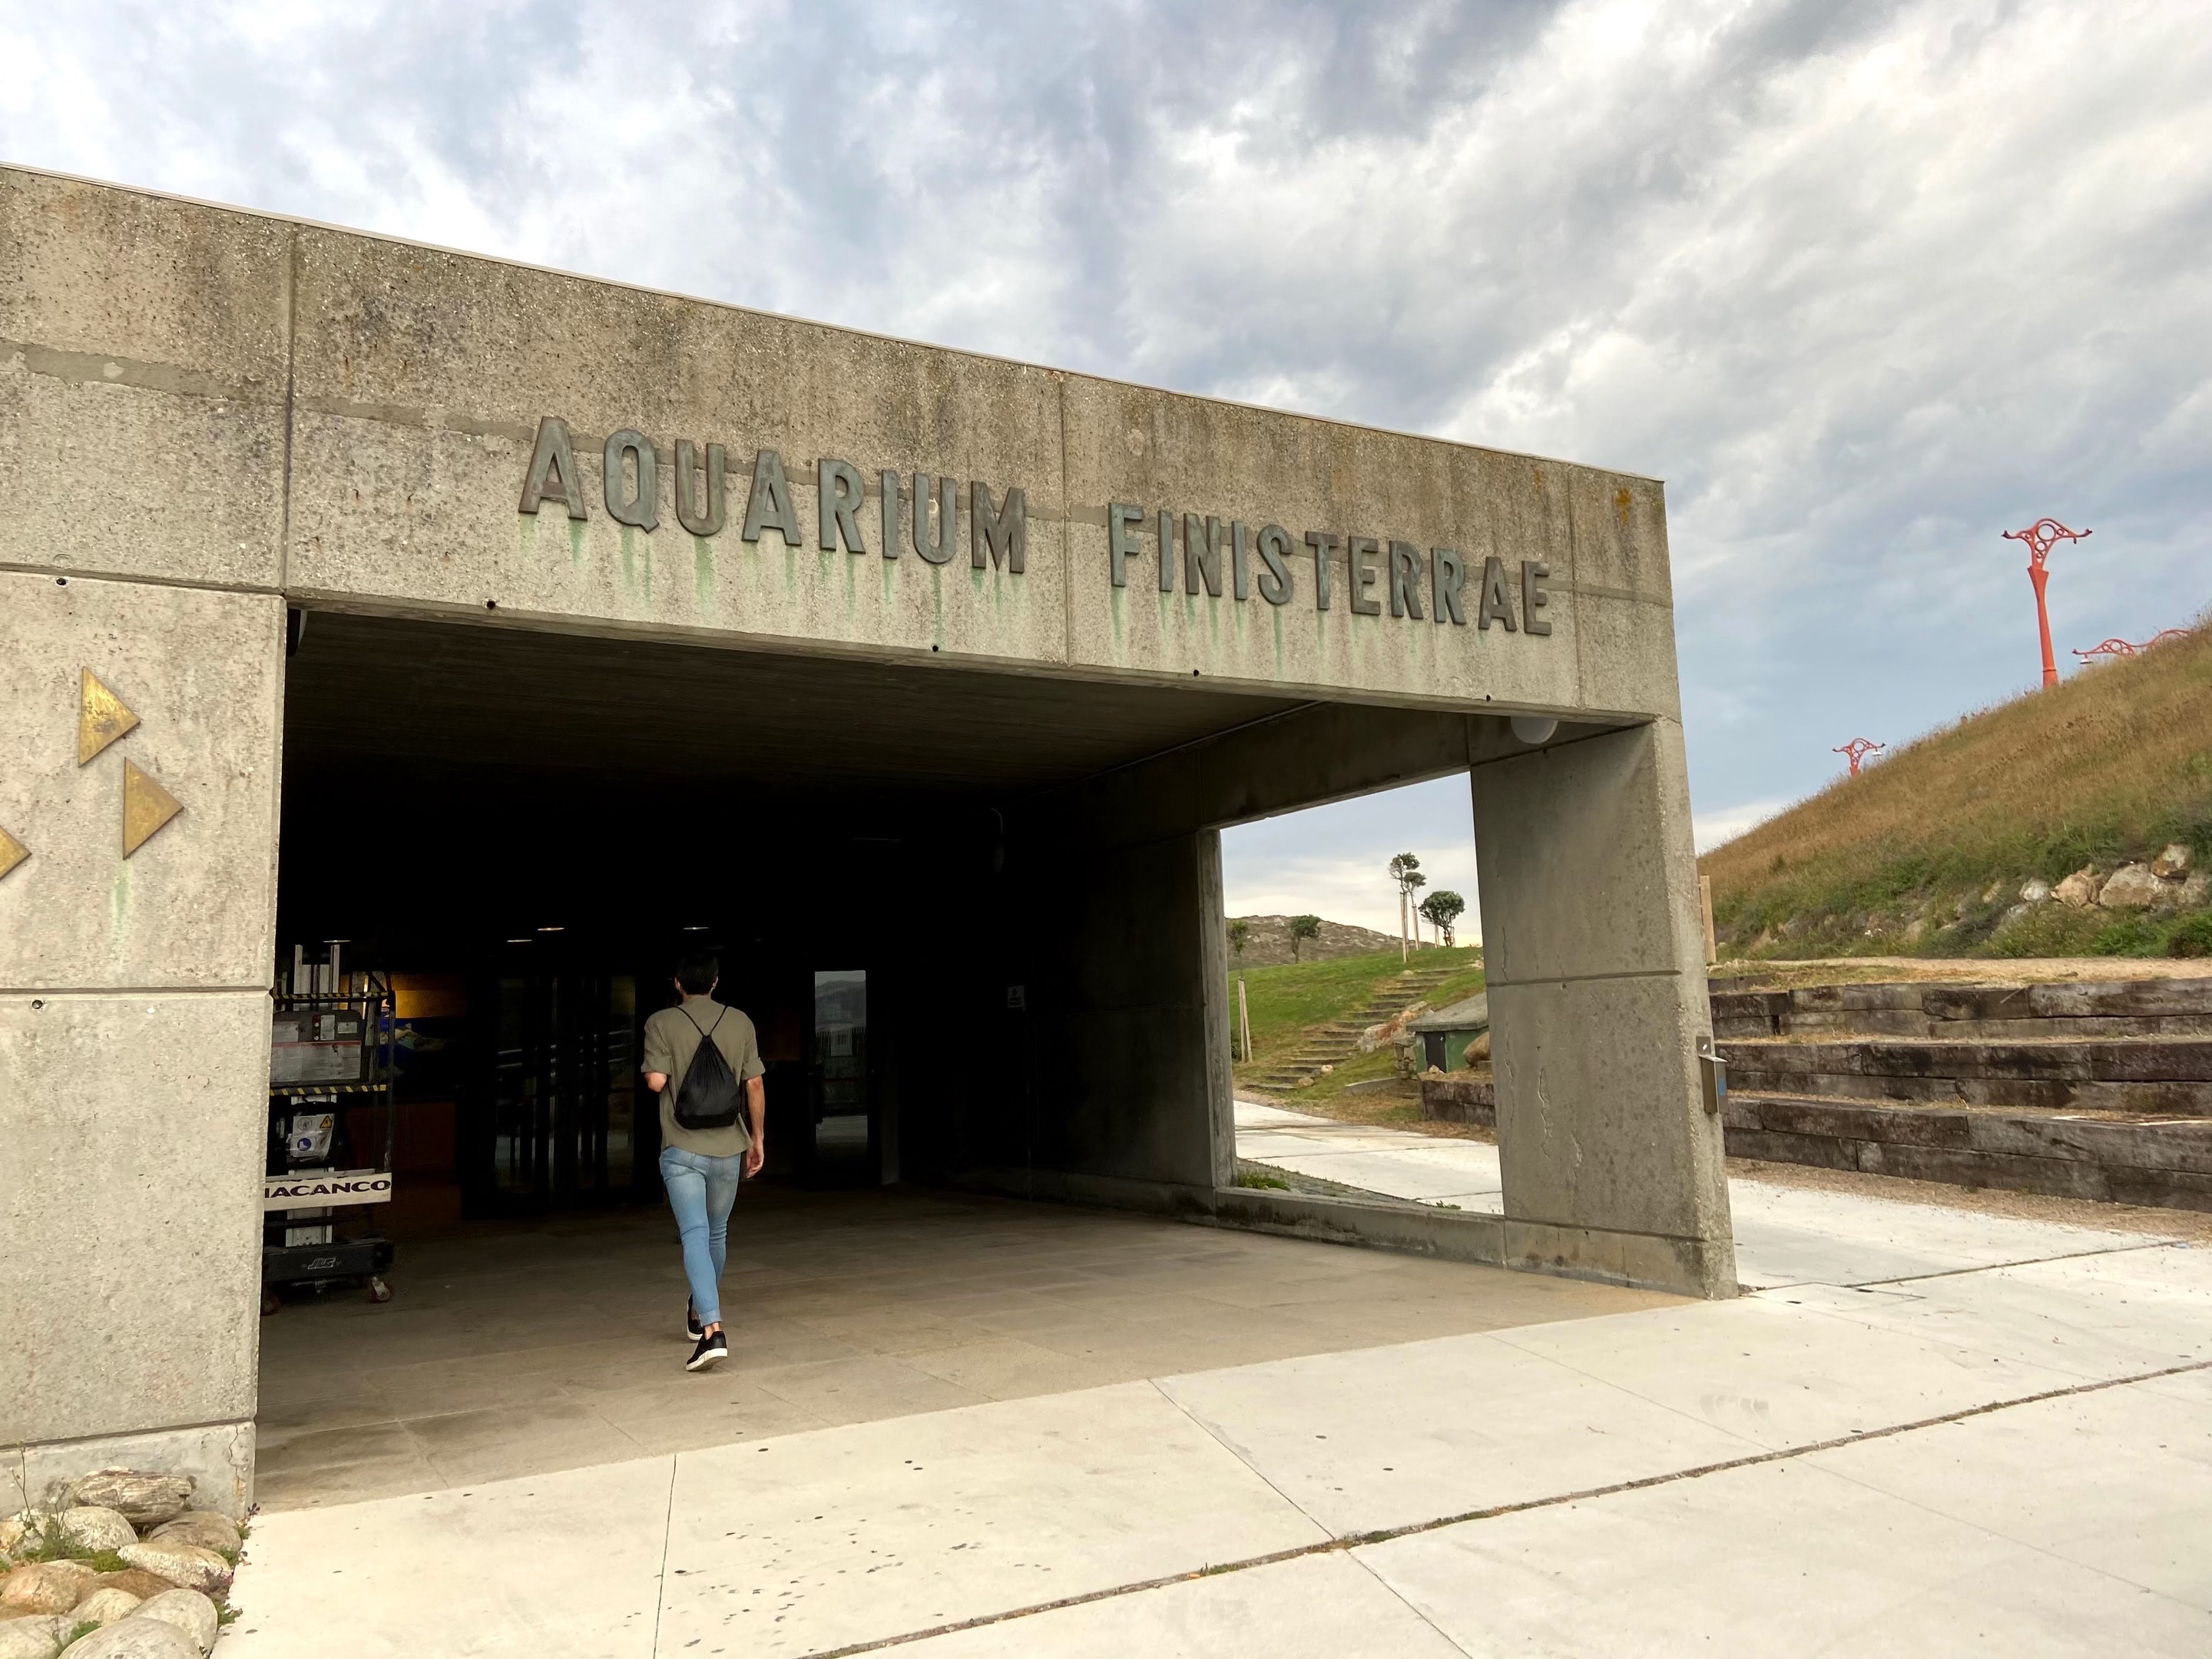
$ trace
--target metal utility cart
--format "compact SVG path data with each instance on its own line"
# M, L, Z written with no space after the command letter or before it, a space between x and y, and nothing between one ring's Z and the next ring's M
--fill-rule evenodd
M372 1302L388 1302L392 1293L385 1278L395 1258L392 1242L374 1231L341 1237L338 1216L358 1206L391 1201L396 1124L390 987L381 973L342 969L340 945L331 945L325 962L310 963L295 946L289 982L281 975L273 1002L267 1158L264 1186L263 1313L279 1310L281 1285L359 1281ZM356 1146L349 1125L363 1105L378 1109L367 1115L381 1125Z

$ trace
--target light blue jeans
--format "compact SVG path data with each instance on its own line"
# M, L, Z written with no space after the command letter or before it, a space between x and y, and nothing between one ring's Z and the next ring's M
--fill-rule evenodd
M726 1224L738 1190L744 1159L743 1154L725 1158L707 1157L671 1146L661 1151L659 1167L678 1224L694 1313L702 1326L720 1322L719 1284L726 1263Z

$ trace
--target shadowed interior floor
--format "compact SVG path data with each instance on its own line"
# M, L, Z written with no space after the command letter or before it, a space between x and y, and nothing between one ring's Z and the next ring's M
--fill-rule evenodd
M403 1244L392 1303L377 1307L348 1295L292 1304L263 1323L258 1497L266 1509L299 1508L438 1489L943 1408L1279 1358L1613 1313L1675 1301L1664 1295L1069 1207L909 1190L810 1194L763 1187L746 1190L733 1217L724 1305L732 1336L730 1361L704 1374L685 1373L684 1286L671 1219L655 1210L527 1223L469 1224Z

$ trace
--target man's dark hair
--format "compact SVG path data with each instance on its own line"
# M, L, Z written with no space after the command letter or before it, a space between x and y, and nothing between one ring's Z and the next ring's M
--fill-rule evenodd
M684 957L677 967L675 976L683 991L689 995L703 995L710 991L719 978L720 969L718 958L708 951L695 951Z

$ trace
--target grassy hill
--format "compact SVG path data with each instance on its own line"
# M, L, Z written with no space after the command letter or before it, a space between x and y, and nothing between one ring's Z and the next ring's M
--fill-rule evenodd
M1404 967L1395 946L1387 951L1319 963L1231 970L1229 992L1231 1018L1235 1020L1237 979L1246 981L1255 1060L1234 1067L1239 1079L1298 1049L1316 1029L1348 1017L1371 1000ZM1425 968L1449 965L1455 970L1423 999L1439 1008L1480 992L1484 983L1480 946L1422 950L1413 958L1413 965ZM1295 1101L1330 1097L1348 1083L1389 1076L1395 1060L1388 1048L1349 1061L1295 1093Z
M2078 870L2107 874L2124 863L2147 860L2172 842L2190 847L2199 871L2212 864L2212 627L2189 635L1963 719L1705 854L1699 867L1713 879L1715 919L1723 956L1781 957L1863 954L2040 956L2205 954L2212 949L2212 910L2112 911L2021 900L2032 877L2055 884Z

